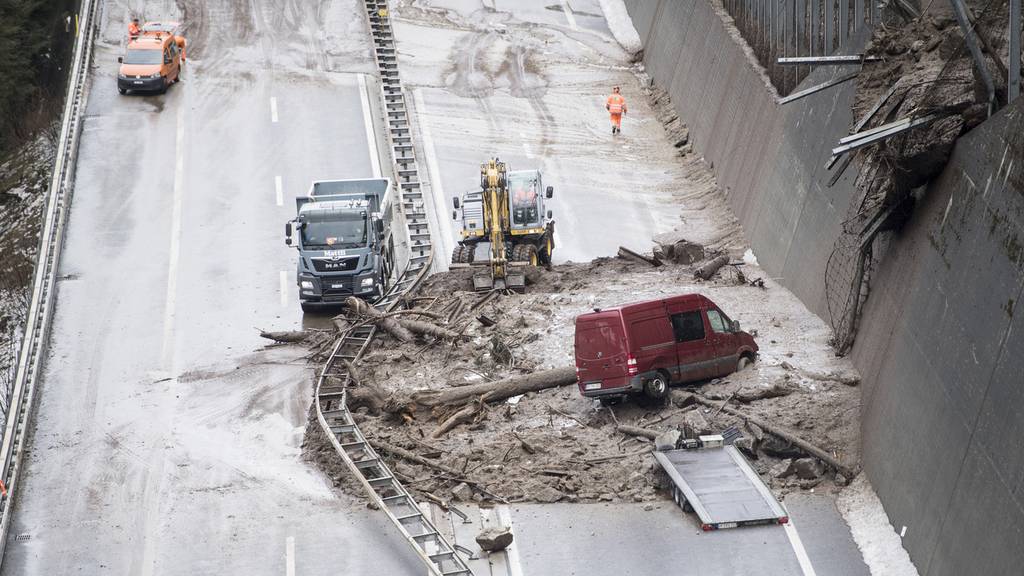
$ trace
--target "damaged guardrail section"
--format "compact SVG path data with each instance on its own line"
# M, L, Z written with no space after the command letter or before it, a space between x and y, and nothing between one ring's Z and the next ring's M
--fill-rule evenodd
M83 0L61 126L60 136L46 204L31 294L31 300L18 360L16 376L12 389L0 453L3 460L0 476L6 489L0 496L2 515L0 522L0 564L3 556L12 515L12 503L18 487L18 480L28 426L31 417L34 392L46 350L55 298L55 284L66 223L73 190L75 161L77 154L81 125L87 98L86 86L97 17L97 0Z
M379 509L383 510L433 575L439 576L472 575L471 571L454 546L445 539L359 429L347 407L347 388L355 383L353 366L369 348L376 334L376 328L371 325L357 325L341 333L317 379L315 394L316 415L319 425L346 465ZM389 312L404 306L404 296L416 287L429 272L432 256L432 245L403 89L398 76L396 49L386 0L365 0L374 48L375 59L380 75L388 141L392 152L393 172L400 194L402 211L408 234L409 257L406 270L386 295L372 305L381 312Z

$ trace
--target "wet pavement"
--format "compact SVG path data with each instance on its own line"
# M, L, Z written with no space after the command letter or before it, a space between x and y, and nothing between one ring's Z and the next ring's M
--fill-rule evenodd
M294 253L283 245L283 223L294 214L294 201L314 179L365 177L371 171L357 73L372 71L360 5L353 0L312 3L233 0L145 2L145 18L185 18L192 57L181 82L163 96L119 96L115 89L116 59L128 14L125 2L106 2L63 257L50 354L42 381L2 574L423 574L423 568L385 516L337 493L315 466L302 460L300 447L311 397L311 374L297 350L264 347L256 328L289 329L324 318L303 319L294 295ZM396 26L401 49L418 60L402 70L414 82L420 123L431 133L437 215L446 222L448 198L475 182L478 163L493 153L520 167L540 165L554 188L560 262L609 255L621 244L645 247L652 233L678 225L669 152L642 136L660 128L640 101L618 140L607 134L602 94L608 83L623 83L628 97L639 99L631 75L605 26L596 0L572 2L572 20L558 4L507 2L441 2L487 22L485 30L442 22L432 30L407 20ZM693 520L666 502L653 513L637 506L524 506L512 511L524 574L800 573L799 564L780 527L706 535L694 533ZM796 523L816 526L805 540L811 560L854 566L847 574L864 574L840 517L813 505L793 513ZM441 247L450 248L453 230L446 224ZM499 28L528 22L510 35Z
M311 374L298 350L264 349L256 328L289 329L302 324L294 286L295 253L283 244L283 226L312 179L368 177L371 165L356 73L370 69L356 2L292 3L288 11L270 2L184 2L190 17L190 56L182 81L163 95L118 95L115 88L116 61L127 12L123 4L106 2L80 152L52 337L3 568L3 574L285 574L291 564L301 573L410 573L421 570L403 546L389 554L397 534L383 516L339 495L316 468L302 459L300 447L311 397ZM146 18L182 18L173 1L147 3ZM356 22L359 35L342 37L350 21Z

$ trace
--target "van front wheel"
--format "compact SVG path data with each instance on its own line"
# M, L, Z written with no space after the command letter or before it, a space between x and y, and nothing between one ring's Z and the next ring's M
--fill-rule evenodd
M644 385L644 394L651 399L660 399L665 397L668 392L669 387L667 378L662 374L659 373L646 381Z

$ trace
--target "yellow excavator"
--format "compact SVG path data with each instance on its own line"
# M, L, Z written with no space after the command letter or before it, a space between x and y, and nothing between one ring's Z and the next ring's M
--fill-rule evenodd
M452 254L452 265L469 265L477 269L473 276L474 289L478 291L506 289L524 292L526 283L526 267L550 263L554 245L554 224L551 211L545 209L545 200L553 197L553 186L543 187L541 171L537 170L509 171L506 164L495 158L481 165L480 190L466 193L461 200L453 197L453 219L462 218L461 239Z

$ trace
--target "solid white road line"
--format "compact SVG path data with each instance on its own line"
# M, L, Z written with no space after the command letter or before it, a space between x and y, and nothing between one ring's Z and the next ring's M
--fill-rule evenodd
M505 549L508 564L507 565L509 576L523 576L521 564L518 552L518 547L515 541ZM498 505L497 510L499 519L502 525L508 528L513 535L514 540L514 533L510 510L507 505Z
M165 306L163 340L161 363L163 369L169 371L173 378L175 374L174 357L174 334L176 291L180 253L180 244L182 221L182 209L184 189L184 149L185 127L184 122L185 116L183 111L179 111L177 118L176 136L175 167L173 189L167 288Z
M569 25L572 30L578 30L577 23L572 10L569 5L567 0L562 0L561 5L562 3L563 10Z
M282 177L278 175L279 176L275 176L275 182L276 202L277 206L283 206L283 188Z
M803 545L790 514L788 523L783 525L787 536L790 542L792 548L798 560L803 576L816 576L816 573Z
M286 538L286 576L295 576L296 572L295 567L295 539L292 535Z
M382 172L376 137L376 132L372 118L366 79L364 74L359 74L358 78L359 92L366 135L374 178L381 178Z
M282 307L287 307L288 303L288 271L280 271L280 295L281 303Z
M414 97L427 165L433 198L434 216L437 226L436 230L440 236L436 241L440 244L442 258L441 263L443 269L447 269L447 257L452 252L454 232L451 219L446 217L447 213L448 200L445 195L441 179L439 166L426 112L426 108L421 89L417 88L414 92Z
M276 97L270 97L271 120L274 124L278 122L278 110L277 101Z

